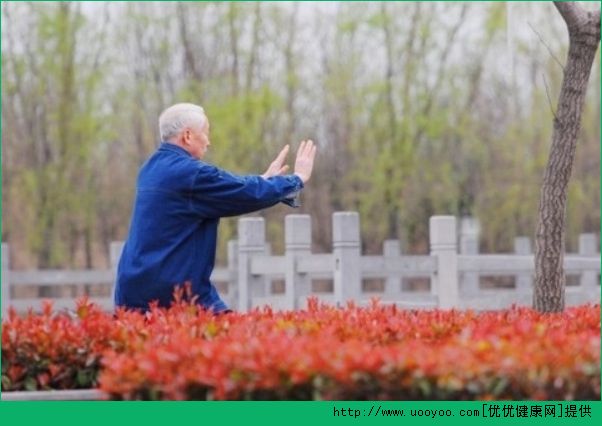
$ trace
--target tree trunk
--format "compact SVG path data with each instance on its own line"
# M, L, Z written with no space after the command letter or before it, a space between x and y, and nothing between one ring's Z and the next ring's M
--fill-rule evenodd
M385 99L388 116L388 151L393 155L395 144L399 143L397 136L397 123L395 106L393 98L394 88L393 80L394 76L393 60L394 50L392 32L390 26L390 18L387 10L386 3L381 3L380 11L383 23L382 29L384 34L386 58L385 87ZM385 189L385 204L387 207L388 223L387 238L395 239L399 237L398 203L393 200L399 196L391 184L394 180L394 172L393 168L397 166L393 162L388 162L384 172L388 183Z
M197 63L194 51L195 50L190 39L190 36L188 28L188 18L191 11L187 4L179 2L176 5L177 15L180 33L180 39L183 47L184 55L184 68L186 75L197 81L202 81L200 73L197 67Z
M230 44L232 56L231 73L231 84L232 96L238 96L239 90L239 50L238 43L239 31L237 28L237 20L239 12L239 6L232 3L229 5L228 16L228 23L230 40Z
M554 3L567 25L569 33L569 50L556 114L554 120L551 151L545 171L541 192L535 243L535 281L533 301L534 308L541 312L558 312L564 310L565 300L565 277L563 267L563 261L565 246L565 225L567 190L575 153L585 95L593 62L600 40L600 12L587 12L574 3Z
M262 24L261 9L261 3L256 1L254 11L254 19L252 35L252 41L248 64L246 72L246 77L245 90L247 95L253 91L253 84L258 58L258 51L260 44L260 29Z
M297 95L298 84L297 81L297 75L295 59L295 50L294 48L296 40L297 25L298 3L294 3L293 10L291 11L286 42L284 48L284 52L286 83L286 101L287 123L285 133L286 141L291 144L294 143L296 128L295 99Z

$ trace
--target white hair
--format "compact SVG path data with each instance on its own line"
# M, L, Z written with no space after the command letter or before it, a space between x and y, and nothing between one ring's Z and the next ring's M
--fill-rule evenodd
M203 108L197 105L189 103L179 103L169 107L162 112L159 118L159 128L162 141L169 140L176 136L183 130L188 127L204 126L207 118Z

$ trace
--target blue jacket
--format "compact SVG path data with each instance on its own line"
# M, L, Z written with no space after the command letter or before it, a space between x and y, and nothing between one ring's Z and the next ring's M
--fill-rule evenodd
M176 145L164 142L142 167L138 176L136 197L128 236L118 266L115 294L115 305L144 310L148 309L149 303L155 300L162 306L168 307L173 298L174 287L189 281L192 285L193 294L198 295L198 304L217 312L228 309L209 280L214 266L219 218L244 214L260 210L282 202L294 206L295 197L303 187L303 183L297 175L278 176L265 179L260 176L238 176L193 158L188 152Z

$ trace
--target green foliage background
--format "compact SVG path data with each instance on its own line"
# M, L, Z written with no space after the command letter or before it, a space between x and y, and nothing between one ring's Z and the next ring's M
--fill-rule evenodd
M330 246L330 216L336 210L358 210L361 214L364 251L378 253L385 238L401 238L405 252L426 252L428 219L433 214L473 215L481 219L481 251L511 251L515 235L533 236L541 180L551 139L552 113L558 95L568 41L563 22L550 3L378 3L340 3L328 5L260 3L2 3L2 239L9 242L14 267L94 267L107 265L109 243L126 237L137 171L158 144L157 117L171 103L186 101L202 104L211 119L212 145L208 161L241 174L262 173L283 145L312 137L320 146L315 174L303 196L302 213L312 214L315 251L327 251ZM570 189L568 209L568 249L576 250L577 233L600 231L600 56L594 64ZM282 217L291 210L281 206L259 213L268 219L267 228L275 253L282 249ZM220 229L220 257L224 258L227 240L235 237L235 219L226 219Z

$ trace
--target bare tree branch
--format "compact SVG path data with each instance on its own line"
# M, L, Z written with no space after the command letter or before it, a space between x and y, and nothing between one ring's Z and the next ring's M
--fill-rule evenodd
M545 74L541 73L543 78L547 96L550 108L555 120L557 120L557 116L553 106L551 98L550 99L549 88L545 75Z
M450 53L453 48L456 37L461 27L465 22L466 15L469 9L467 3L464 3L459 16L458 20L451 29L446 38L447 41L443 49L439 58L439 65L436 76L437 76L433 87L428 90L429 96L423 109L423 114L428 115L434 102L435 94L439 93L441 87L443 83L443 78L445 74L447 62Z
M564 72L564 67L560 60L555 56L551 49L541 36L535 29L529 21L528 23L529 27L533 30L538 37L542 43L546 48L550 54L553 59L558 63L563 70Z

